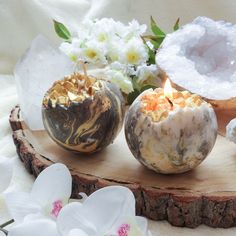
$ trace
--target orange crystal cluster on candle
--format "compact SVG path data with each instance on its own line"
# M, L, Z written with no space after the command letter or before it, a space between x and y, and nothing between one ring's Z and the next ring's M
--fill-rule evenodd
M172 89L172 93L168 95L168 97L167 98L166 94L162 88L158 88L153 91L145 94L141 97L141 111L147 115L151 117L154 122L158 122L164 120L168 115L171 112L178 108L193 107L191 108L197 107L204 103L207 103L198 95L189 93L188 91L178 91L174 89Z

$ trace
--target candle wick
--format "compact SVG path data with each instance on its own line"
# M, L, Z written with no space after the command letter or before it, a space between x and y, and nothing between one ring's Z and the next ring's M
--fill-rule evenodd
M172 109L173 107L173 103L167 96L165 97L167 101L168 101L171 106Z

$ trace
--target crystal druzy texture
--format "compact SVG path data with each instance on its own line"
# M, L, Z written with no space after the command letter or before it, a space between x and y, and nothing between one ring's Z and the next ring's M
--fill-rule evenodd
M156 56L156 62L159 68L176 84L194 93L210 99L220 99L224 100L235 96L236 86L236 25L235 25L221 21L214 21L205 17L198 17L191 23L187 24L174 33L168 34Z

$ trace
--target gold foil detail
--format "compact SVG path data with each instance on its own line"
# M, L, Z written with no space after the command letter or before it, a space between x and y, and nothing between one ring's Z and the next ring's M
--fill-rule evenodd
M43 103L47 107L49 103L49 100L54 108L57 104L68 106L73 102L81 102L87 98L93 98L94 94L101 89L102 85L100 81L95 78L91 76L86 76L79 73L74 73L73 75L67 76L62 80L56 81L46 94L44 98Z

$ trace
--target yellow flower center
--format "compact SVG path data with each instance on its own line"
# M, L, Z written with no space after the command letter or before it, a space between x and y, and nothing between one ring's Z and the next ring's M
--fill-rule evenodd
M137 64L140 58L139 57L138 53L136 51L132 50L130 52L129 50L126 54L127 59L128 63L133 64Z
M77 56L76 55L70 54L69 56L72 61L75 62L77 61Z
M94 59L97 55L97 54L94 50L90 49L87 49L86 52L86 56L90 58L90 59Z
M97 40L100 42L104 42L107 41L107 35L103 33L102 33L97 36Z

